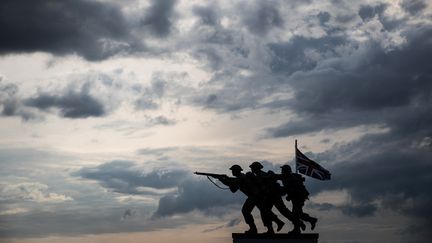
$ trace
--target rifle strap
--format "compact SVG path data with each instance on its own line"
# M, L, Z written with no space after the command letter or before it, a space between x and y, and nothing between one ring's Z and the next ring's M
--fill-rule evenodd
M225 188L221 187L218 185L212 180L211 179L209 176L207 176L208 180L217 187L224 190L228 190L230 188Z

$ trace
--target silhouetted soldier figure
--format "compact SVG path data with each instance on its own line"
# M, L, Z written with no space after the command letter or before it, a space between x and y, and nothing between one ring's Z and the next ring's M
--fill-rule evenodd
M282 182L284 191L287 195L286 200L292 202L292 212L295 218L309 222L312 230L314 229L317 221L317 218L312 217L309 215L303 212L303 207L306 200L308 199L309 193L304 185L304 179L301 175L296 173L292 173L291 167L288 165L284 165L280 167L282 173L280 177Z
M239 190L245 194L247 198L242 207L242 213L244 217L246 223L249 225L250 229L244 232L250 234L256 234L257 230L252 213L254 207L256 206L260 211L261 216L263 223L267 228L269 230L265 233L274 233L272 225L272 221L278 222L278 231L282 227L284 223L271 211L271 206L265 202L264 198L258 196L261 194L260 189L257 185L256 176L249 172L245 174L241 172L243 169L238 165L233 165L230 169L232 172L232 174L235 178L226 177L218 178L221 182L229 187L232 192Z
M300 219L299 217L295 217L291 211L287 208L282 199L281 196L283 194L282 190L280 186L277 182L278 176L271 171L267 172L262 171L263 165L259 162L255 161L249 166L253 174L256 175L259 184L264 192L260 197L265 197L267 201L271 204L270 208L274 206L277 208L280 213L294 224L294 229L288 233L301 233L300 228L305 229L305 225Z

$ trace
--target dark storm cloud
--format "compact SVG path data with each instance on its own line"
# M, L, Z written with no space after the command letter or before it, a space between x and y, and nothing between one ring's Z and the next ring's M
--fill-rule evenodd
M431 160L432 122L432 65L428 60L432 53L432 28L420 25L401 32L407 42L395 48L387 49L377 42L370 40L367 44L353 45L342 38L340 44L330 45L330 50L344 45L355 49L346 57L335 53L311 64L305 61L296 67L290 67L301 55L296 55L296 50L289 50L285 56L292 56L293 60L275 71L291 74L287 79L293 90L293 99L277 99L261 106L270 109L292 109L297 116L289 122L267 130L269 137L283 137L331 129L337 130L362 125L374 125L385 129L379 134L365 135L353 142L343 145L336 145L326 152L312 157L331 171L333 178L328 182L309 181L312 194L328 190L346 190L350 196L350 203L341 206L321 205L323 210L336 209L347 215L358 217L372 216L381 209L389 210L408 217L422 228L430 228L432 224L431 218L432 212L429 206L432 202L432 194L428 188L432 181L429 172L432 168ZM385 19L383 6L364 6L360 12L364 22L377 16L382 23ZM275 51L275 60L280 61L284 48ZM313 48L326 42L312 43L308 48ZM428 233L423 231L418 234L424 236ZM389 30L384 26L384 32Z
M422 0L403 0L400 5L403 9L413 15L415 15L423 11L427 6L426 2Z
M233 195L229 190L222 190L211 184L208 180L204 179L200 180L200 179L189 178L178 185L178 193L162 197L159 201L158 209L154 214L154 218L170 216L177 214L186 213L195 210L199 210L207 214L218 216L228 212L229 205L240 204L244 198L240 191ZM216 181L221 187L225 187L224 185L217 181Z
M362 19L363 21L367 21L373 18L378 15L379 17L384 12L387 7L387 4L378 4L380 5L373 6L369 5L365 5L361 6L358 13Z
M310 190L314 193L323 190L344 189L350 194L352 206L348 206L342 209L343 212L359 216L367 215L375 210L377 201L381 202L381 207L403 214L412 216L426 220L432 226L430 218L432 211L429 206L432 201L432 194L428 188L432 181L429 172L432 168L430 161L432 157L432 152L430 148L409 146L414 142L415 135L403 138L393 134L366 135L359 140L346 145L332 148L328 159L333 160L345 156L349 158L343 161L330 161L338 163L330 169L334 178L328 183L313 183ZM429 127L429 135L432 130Z
M2 109L0 115L4 117L11 117L16 116L20 117L24 121L34 120L37 119L41 119L41 117L35 113L25 108L22 103L20 98L16 95L19 91L19 87L17 85L10 83L4 83L2 78L0 75L0 106Z
M100 165L96 167L88 168L90 167L83 168L73 174L74 176L78 176L83 178L97 181L104 187L111 189L116 192L128 194L152 194L150 190L140 191L140 187L144 187L156 189L168 189L177 186L185 177L189 172L178 169L157 169L147 172L141 167L130 161L112 161Z
M133 49L141 49L140 45L130 36L128 24L118 7L114 5L95 1L73 0L60 1L46 0L25 1L8 0L0 2L0 26L2 37L0 41L0 54L34 52L41 51L51 53L55 55L77 54L89 60L100 60L122 52L127 52Z
M276 127L268 128L265 132L264 138L267 136L276 138L281 137L287 137L295 135L313 132L330 129L341 129L346 128L360 124L366 124L371 122L370 116L374 116L372 112L364 113L364 117L358 114L345 113L339 112L333 112L324 114L318 116L314 114L304 114L301 119L293 121L288 122Z
M200 23L206 25L214 26L219 24L219 15L217 9L217 7L213 5L205 6L195 5L192 10L194 14L200 18Z
M295 36L288 42L269 43L268 47L273 56L270 66L273 72L277 73L282 72L288 74L298 71L306 71L315 68L319 60L317 60L307 56L306 51L314 51L320 54L330 55L335 56L334 50L338 47L342 46L347 43L346 37L336 36L326 36L319 38L309 38L301 36Z
M331 17L330 13L323 11L325 12L322 12L318 13L317 17L321 25L325 25L330 19Z
M253 107L253 106L257 104L257 100L256 97L252 96L241 90L234 89L228 90L222 89L224 90L218 90L216 94L213 93L195 97L193 103L208 109L212 109L216 110L220 112L234 112Z
M208 82L208 84L197 90L190 102L194 105L197 106L223 113L231 113L247 109L252 109L257 107L262 97L268 94L261 89L265 89L263 79L267 78L253 75L246 77L238 76L237 73L229 71L223 71L219 72L216 72Z
M342 207L342 212L347 215L359 217L372 216L373 216L377 209L377 208L375 205L371 204L365 204L361 205L349 205Z
M204 63L206 63L206 66L210 68L210 70L214 70L216 71L222 68L224 60L222 56L219 54L220 52L213 48L209 47L210 48L205 48L196 50L193 54L195 58Z
M274 28L282 28L284 24L284 21L279 11L278 4L280 4L276 1L260 1L254 6L249 6L244 13L243 21L249 31L254 34L259 35L264 35ZM246 8L248 5L246 3Z
M396 124L406 120L406 128L410 127L407 122L416 122L416 120L405 117L404 113L413 114L411 118L419 116L411 111L425 112L429 111L429 105L423 106L419 104L429 104L432 86L430 80L432 76L432 65L427 61L432 52L431 44L432 28L419 28L407 34L408 43L398 49L386 51L374 43L369 44L365 50L366 54L362 54L360 64L353 69L346 69L344 65L345 59L332 63L328 66L322 66L308 72L298 72L292 75L294 94L294 99L284 102L287 106L294 109L301 119L289 122L278 127L269 129L270 136L277 137L286 136L332 128L342 128L363 124L375 124L384 125L395 128Z
M397 19L391 18L385 15L384 13L387 8L388 8L388 4L387 4L381 3L383 4L375 5L365 5L361 6L358 13L364 22L368 22L369 21L376 17L377 17L383 26L385 30L393 30L400 26L405 20L401 19Z
M155 36L162 38L168 36L171 32L174 19L174 8L177 2L176 0L152 0L151 6L147 10L145 16L141 22L141 25L146 28Z
M28 106L34 107L43 110L47 110L51 108L55 108L59 109L61 116L68 118L77 118L98 117L106 115L106 111L104 105L99 101L88 93L82 92L78 93L71 91L62 96L47 94L43 93L34 98L30 98L26 99L24 103Z

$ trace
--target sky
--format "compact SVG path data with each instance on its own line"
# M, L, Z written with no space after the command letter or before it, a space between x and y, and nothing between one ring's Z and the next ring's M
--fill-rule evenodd
M279 171L282 164L294 165L294 140L298 140L300 150L333 173L330 182L307 178L306 183L311 195L303 210L319 219L315 232L320 233L320 242L356 243L361 242L430 242L432 223L432 125L432 5L424 0L381 1L305 0L264 1L238 0L233 1L139 0L112 1L108 0L2 0L0 6L0 242L22 243L39 242L193 242L224 243L231 242L231 233L247 229L240 212L245 195L217 188L204 177L193 175L194 171L229 174L231 164L240 164L247 172L250 162L261 161L265 170ZM260 230L264 230L255 209L256 220ZM291 230L287 223L282 232Z

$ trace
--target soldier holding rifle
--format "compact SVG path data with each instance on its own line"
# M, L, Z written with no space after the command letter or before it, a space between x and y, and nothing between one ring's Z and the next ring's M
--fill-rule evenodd
M273 234L274 232L272 224L273 220L278 226L278 231L282 228L284 224L271 210L271 204L267 201L265 197L262 197L262 192L258 184L255 176L251 172L245 173L247 174L242 173L243 169L238 165L233 165L230 169L234 177L229 177L225 175L205 173L195 172L195 174L202 175L210 176L215 178L219 180L224 184L228 186L233 193L239 190L245 194L247 198L242 207L242 213L246 223L251 227L244 233L251 234L257 234L257 229L253 217L251 213L255 205L260 210L261 216L263 223L267 228L267 234Z

